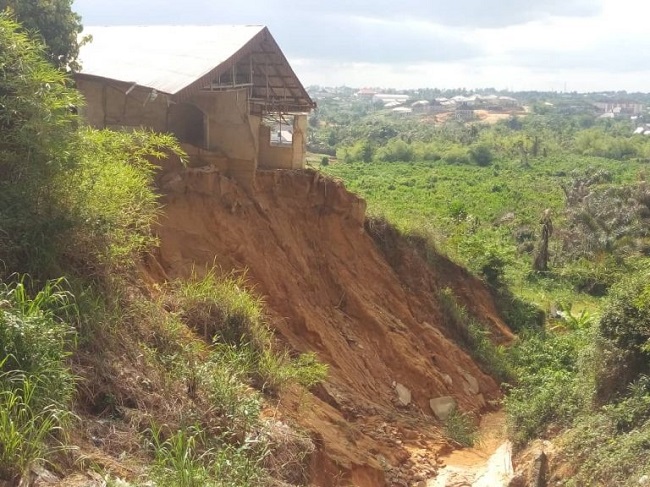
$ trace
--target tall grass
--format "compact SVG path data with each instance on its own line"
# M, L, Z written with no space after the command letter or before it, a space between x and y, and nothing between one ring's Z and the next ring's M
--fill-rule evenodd
M513 375L505 347L496 345L491 341L489 330L470 315L465 307L459 304L451 288L443 288L438 293L438 300L442 309L447 328L458 341L465 346L473 357L492 375L502 381L512 380Z
M69 405L74 389L75 382L66 361L74 347L74 333L72 327L63 321L62 317L74 315L75 307L70 295L63 288L63 280L48 282L31 298L27 284L30 280L25 276L17 276L14 283L0 283L0 349L3 355L0 364L0 478L12 480L18 478L26 472L34 462L45 461L62 448L61 434L72 419Z
M473 418L468 414L455 409L454 409L444 423L444 430L447 437L457 443L462 447L471 447L475 445L478 440L479 436L478 426Z
M212 363L222 367L226 364L235 364L236 372L251 380L252 384L265 391L276 391L292 381L309 388L325 379L328 367L318 362L314 353L301 354L295 360L276 341L263 313L263 301L246 288L245 274L219 277L216 269L210 269L201 277L195 271L190 279L173 283L170 298L180 318L213 345Z
M168 427L152 427L145 435L154 459L150 474L158 486L220 486L263 485L262 478L273 474L279 477L295 475L295 471L287 472L273 458L284 458L285 453L267 433L264 424L260 419L265 394L272 395L291 385L313 386L324 380L328 368L319 362L313 352L293 356L277 342L266 320L262 300L247 288L245 275L221 274L213 268L202 272L196 271L187 279L171 281L165 288L162 299L136 305L136 319L155 322L156 334L148 338L146 357L160 364L173 381L185 382L188 394L200 411L193 411ZM291 461L303 471L305 466L300 464L312 450L291 454Z
M165 487L232 487L248 485L260 485L264 476L262 461L265 454L265 448L257 448L253 441L243 443L238 446L212 438L208 438L200 427L194 426L179 430L165 438L162 428L154 427L148 430L150 448L154 456L154 463L151 469L151 475L158 486Z
M0 303L4 304L0 309L0 347L5 358L0 365L0 370L6 372L20 371L28 376L38 376L38 393L33 400L40 401L53 401L64 404L69 401L74 389L74 381L67 365L66 360L75 348L75 329L65 321L66 317L74 316L76 308L71 296L63 287L63 280L49 281L31 298L29 294L26 276L16 276L16 281L12 283L0 283Z
M13 480L26 473L34 463L46 461L56 453L66 448L61 442L61 436L73 417L67 406L44 400L42 387L38 376L28 375L18 371L13 371L0 374L0 479Z

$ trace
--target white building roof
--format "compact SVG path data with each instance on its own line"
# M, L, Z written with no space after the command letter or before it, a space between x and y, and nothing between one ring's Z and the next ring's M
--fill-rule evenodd
M84 35L92 35L93 41L81 47L80 56L82 67L81 73L107 78L131 82L173 95L191 84L231 57L263 30L265 26L216 25L218 26L136 26L84 27Z
M374 96L375 99L380 100L404 100L402 101L408 100L410 96L405 94L392 94L380 93L376 93Z
M90 76L132 83L182 98L205 89L230 89L243 86L251 86L251 97L267 111L307 112L315 106L267 28L260 25L215 25L211 26L132 26L86 27L83 33L92 35L93 41L80 49L81 72L76 76Z

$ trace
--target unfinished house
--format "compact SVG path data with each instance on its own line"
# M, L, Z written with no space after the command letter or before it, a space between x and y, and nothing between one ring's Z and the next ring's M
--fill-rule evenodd
M126 130L144 128L175 134L189 156L191 165L214 165L228 175L247 185L252 183L257 168L278 168L295 169L304 167L307 123L307 115L315 106L267 28L263 26L118 26L87 28L83 31L92 35L93 41L81 49L82 71L74 75L79 89L87 102L82 114L92 127ZM291 132L291 143L272 143L271 127Z

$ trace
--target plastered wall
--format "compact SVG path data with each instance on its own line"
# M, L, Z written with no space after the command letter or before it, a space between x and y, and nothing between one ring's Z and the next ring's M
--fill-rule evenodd
M155 94L150 88L136 87L126 94L130 88L130 84L114 81L108 81L77 79L77 86L86 99L86 106L82 109L82 113L90 125L99 128L133 127L131 128L147 127L160 132L167 131L167 114L169 103L167 96L163 94Z
M217 151L230 158L257 161L258 145L258 135L259 117L249 115L248 99L247 90L240 90L199 94L192 98L191 102L202 109L207 118L207 139L206 149L213 151Z
M270 127L262 124L259 128L259 155L258 159L260 168L271 169L289 169L293 168L293 150L292 146L272 146L270 143Z
M275 146L270 144L270 127L264 125L260 125L259 130L259 151L258 164L260 168L271 169L299 169L304 168L306 149L307 116L303 115L295 115L293 126L293 137L291 146Z

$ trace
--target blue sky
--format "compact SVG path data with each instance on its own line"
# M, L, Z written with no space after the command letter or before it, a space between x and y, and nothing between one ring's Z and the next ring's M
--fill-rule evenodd
M650 16L650 3L643 0L362 0L341 0L292 2L200 0L110 0L75 0L73 8L80 13L85 25L263 24L268 26L304 84L395 87L400 88L434 87L449 88L462 87L471 88L490 87L515 90L567 90L590 91L609 90L650 91L650 37L645 24Z

